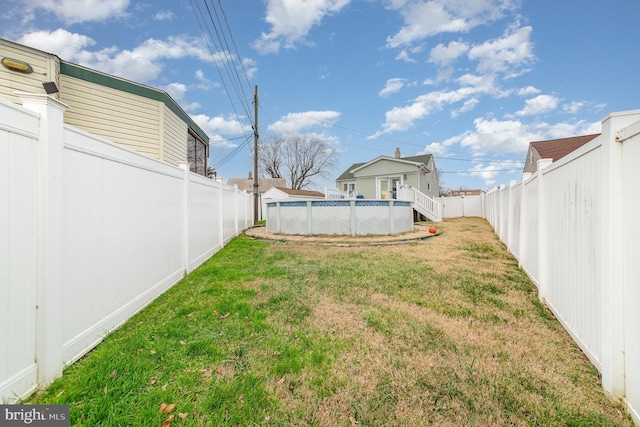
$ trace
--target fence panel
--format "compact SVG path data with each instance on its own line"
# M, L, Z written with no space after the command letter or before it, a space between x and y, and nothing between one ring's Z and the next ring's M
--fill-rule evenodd
M484 200L484 215L512 252L519 253L519 263L538 287L539 295L600 372L603 389L613 399L623 399L635 422L640 425L640 298L640 264L637 260L640 252L640 222L636 219L640 207L640 169L636 164L640 154L640 110L609 114L602 122L602 134L554 163L549 159L539 160L536 174L524 177L519 202L512 186L509 195L514 205L506 216L504 208L505 189L494 189L486 194ZM515 233L519 226L519 248L515 249ZM519 204L520 217L514 212Z
M441 197L437 200L442 204L442 218L450 218L475 216L480 217L482 216L482 196L478 195L472 196L463 196Z
M522 183L509 186L509 193L508 208L509 216L507 228L508 230L508 248L515 257L519 259L520 255L520 235L521 211Z
M537 174L532 176L529 180L523 182L523 195L526 203L521 209L521 217L523 222L520 227L522 235L520 239L521 240L520 255L519 261L521 266L534 283L539 287L539 230L539 215L538 186L539 182Z
M183 177L180 170L105 141L73 128L66 128L64 162L64 199L65 205L64 228L65 242L64 263L64 300L73 310L64 310L64 363L72 363L103 338L106 333L114 328L182 277L184 270L182 255L182 205Z
M189 185L188 192L188 210L189 214L188 223L189 247L189 268L193 270L217 251L223 246L223 237L220 228L215 220L214 214L220 211L220 195L223 187L222 183L193 174L187 172Z
M0 325L0 342L7 343L0 353L0 401L12 401L23 397L60 376L64 365L75 361L103 339L110 332L201 263L250 224L250 196L234 188L195 175L63 124L65 105L44 95L23 94L23 107L0 100Z
M595 365L599 368L601 357L601 280L600 227L601 174L600 147L595 147L591 151L566 163L551 166L544 170L545 188L553 190L546 192L546 230L542 230L548 237L546 250L548 257L548 292L546 296L547 303L557 316L571 332Z
M37 114L4 101L0 100L0 149L0 326L0 340L2 347L0 361L0 400L5 396L14 397L14 390L32 391L37 385L37 369L34 356L35 352L36 301L35 297L36 277L37 213L37 134L33 132L39 128L39 118Z
M640 157L640 134L636 134L631 138L623 141L623 198L626 202L623 217L622 227L625 235L632 237L625 240L623 263L625 267L624 280L625 285L624 292L625 305L624 310L625 338L626 396L627 406L632 414L636 423L640 424L640 283L640 263L637 258L640 253L640 221L638 221L638 213L640 209L640 192L638 188L640 181L640 169L637 165L637 161Z

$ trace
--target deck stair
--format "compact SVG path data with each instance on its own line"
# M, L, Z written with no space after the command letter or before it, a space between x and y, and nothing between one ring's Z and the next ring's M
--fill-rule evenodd
M415 211L421 214L430 220L436 222L442 222L442 204L433 198L413 188L403 187L398 191L398 199L403 200L407 200L413 202L413 207Z

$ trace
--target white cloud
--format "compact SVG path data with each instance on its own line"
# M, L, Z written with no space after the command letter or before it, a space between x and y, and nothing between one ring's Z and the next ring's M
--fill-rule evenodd
M564 104L562 107L563 111L570 114L575 114L585 106L585 102L577 101L572 101L572 102L568 104Z
M469 131L461 135L460 142L461 146L470 148L474 155L484 155L488 153L522 153L526 151L530 141L534 141L544 139L544 128L529 125L517 120L503 120L478 118L474 120L475 131Z
M533 98L525 100L525 107L521 110L515 113L520 116L529 116L542 114L556 109L559 101L557 97L550 95L539 95Z
M207 78L204 72L200 69L197 69L194 74L199 83L197 86L198 89L206 91L210 89L215 86L219 86L218 85Z
M54 14L63 21L68 24L92 21L99 21L124 16L129 5L129 0L111 0L107 1L101 0L25 0L28 8L33 9L43 9Z
M539 94L540 90L532 86L526 86L528 87L518 89L516 93L520 96L526 96L530 95Z
M172 20L175 16L175 14L171 11L159 11L154 15L153 19L159 21L167 21Z
M523 165L519 163L509 162L493 162L486 166L482 163L477 164L472 167L469 173L470 175L484 180L487 185L495 185L497 176L502 173L507 172L517 173L522 171Z
M443 143L434 142L426 145L425 146L424 150L421 151L417 154L432 154L435 156L444 156L447 152L447 144Z
M519 67L525 66L531 63L534 59L530 38L533 27L528 26L519 28L510 28L502 37L484 42L471 48L468 55L469 59L478 61L477 71L482 74L491 73L504 73L511 77L522 73Z
M400 78L393 78L387 80L385 87L379 92L379 96L384 97L397 92L401 90L405 86L406 79Z
M200 38L191 38L184 36L171 36L165 40L149 39L131 50L121 49L114 46L95 51L88 51L88 47L94 45L95 41L88 37L77 33L71 33L63 29L58 29L52 32L44 31L38 31L26 34L20 38L19 42L57 55L65 60L118 76L142 83L155 80L161 73L164 60L177 59L188 57L193 57L204 62L211 62L215 60Z
M460 108L452 110L450 115L452 119L462 114L465 113L472 111L475 107L480 101L476 98L472 98L465 100L463 104Z
M441 110L444 106L449 105L466 100L476 95L487 91L487 87L479 86L478 87L466 86L453 91L436 91L427 93L416 98L411 105L400 107L395 107L385 113L385 122L382 130L368 137L368 139L374 139L384 134L397 131L405 131L412 127L414 122L425 117L435 111ZM474 100L466 107L474 107Z
M430 56L429 61L437 64L441 67L450 65L453 62L468 51L469 47L467 44L459 41L452 41L446 46L439 44L430 50Z
M405 49L402 49L395 58L396 60L400 60L409 63L416 63L417 61L413 59L413 58L409 56L409 52Z
M309 112L294 113L290 113L268 126L268 130L283 133L296 133L306 129L312 128L316 126L329 127L333 126L340 116L341 113L334 111L307 111Z
M562 122L553 124L544 122L535 122L529 123L514 119L502 120L495 119L477 118L474 122L475 129L464 132L447 140L448 144L458 144L462 147L469 149L474 156L480 156L509 153L523 155L528 148L530 142L596 133L600 132L600 122L587 122L583 121L571 122Z
M267 0L267 4L265 21L272 27L270 32L261 34L261 38L254 42L254 48L264 54L278 52L281 47L289 49L299 44L307 43L306 38L312 27L319 24L323 18L338 12L352 0Z
M18 42L22 44L54 54L62 59L70 61L77 60L82 51L96 43L94 40L87 36L75 33L71 33L64 29L57 29L51 32L47 31L35 31L21 36Z
M242 125L237 119L221 116L210 117L204 114L200 114L196 115L191 115L191 117L194 121L210 138L210 145L212 148L225 150L236 147L237 145L223 135L234 137L238 135L243 135L244 133Z
M258 70L257 63L255 60L248 58L243 58L242 61L242 68L243 68L247 78L250 80L257 74Z
M163 88L182 108L186 111L192 111L200 107L200 104L196 102L188 103L186 99L186 94L188 90L187 86L181 83L172 83L163 87Z
M466 32L479 25L501 18L506 11L514 7L516 0L477 0L473 1L457 0L423 0L421 1L390 1L388 8L399 10L404 19L404 26L394 35L387 38L387 46L393 48L409 44L445 32Z

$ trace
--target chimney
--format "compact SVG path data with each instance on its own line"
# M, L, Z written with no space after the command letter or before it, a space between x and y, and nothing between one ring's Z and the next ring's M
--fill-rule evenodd
M251 171L249 171L248 174L248 180L253 180Z
M395 153L395 158L400 159L401 157L401 153L399 148L396 148Z

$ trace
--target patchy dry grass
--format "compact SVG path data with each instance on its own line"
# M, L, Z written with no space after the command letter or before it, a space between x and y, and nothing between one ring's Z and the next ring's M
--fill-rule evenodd
M535 289L483 219L465 217L438 225L442 235L407 245L387 246L334 247L288 242L260 242L241 236L100 345L93 353L67 370L64 377L32 402L70 403L73 425L160 425L166 416L156 410L162 402L175 403L179 413L172 425L316 425L320 426L515 425L562 426L633 425L621 407L609 402L601 390L597 372L537 298Z

